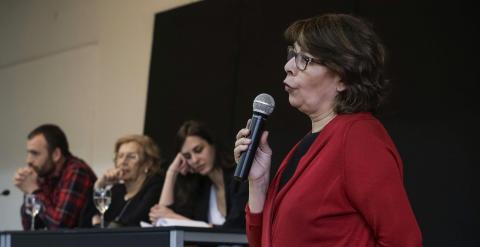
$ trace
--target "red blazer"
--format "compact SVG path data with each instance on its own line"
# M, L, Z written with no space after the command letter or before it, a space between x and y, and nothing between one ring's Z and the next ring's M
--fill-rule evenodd
M274 247L291 246L352 246L359 247L396 246L400 247L421 246L421 233L409 203L403 183L403 166L399 155L390 137L380 122L369 113L338 115L323 129L307 152L301 159L293 176L281 190L277 191L281 175L298 144L292 149L283 161L267 192L263 213L251 214L247 208L247 233L250 246Z

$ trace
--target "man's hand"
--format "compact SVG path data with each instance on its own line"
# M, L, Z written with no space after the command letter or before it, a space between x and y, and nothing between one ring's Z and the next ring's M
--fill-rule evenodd
M31 193L38 189L39 189L37 178L38 178L37 174L32 168L28 167L22 167L17 170L14 175L13 180L15 186L25 193Z

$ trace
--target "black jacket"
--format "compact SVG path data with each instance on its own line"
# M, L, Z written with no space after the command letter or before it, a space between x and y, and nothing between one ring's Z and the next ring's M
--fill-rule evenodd
M154 204L158 203L164 180L162 176L158 175L153 175L147 179L139 192L134 197L127 201L123 200L126 193L125 185L121 184L118 184L112 187L112 202L105 214L105 222L109 227L130 226L139 226L141 220L142 221L149 222L149 216L148 216L150 209Z
M225 169L223 170L227 208L227 213L225 221L221 227L230 228L245 229L245 208L248 198L248 183L242 183L233 179L234 169ZM208 222L209 200L210 197L211 181L207 176L203 176L196 174L191 174L177 180L176 188L181 179L192 179L191 176L196 176L199 181L198 187L196 188L195 192L190 195L189 202L184 205L178 205L178 200L176 199L174 204L169 206L175 212L191 219Z

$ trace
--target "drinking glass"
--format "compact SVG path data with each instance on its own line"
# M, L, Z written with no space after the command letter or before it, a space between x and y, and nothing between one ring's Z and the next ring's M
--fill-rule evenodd
M30 228L32 231L35 230L35 218L38 213L39 213L42 206L41 201L33 194L26 194L24 199L24 203L25 209L27 214L31 215L31 226Z
M110 188L106 187L102 187L98 188L95 188L93 194L94 204L95 202L96 207L100 213L101 215L101 228L104 228L104 214L108 209L111 202L111 192Z

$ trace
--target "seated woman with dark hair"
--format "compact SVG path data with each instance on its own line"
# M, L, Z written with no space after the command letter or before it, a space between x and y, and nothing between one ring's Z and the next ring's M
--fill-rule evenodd
M248 195L248 184L240 184L233 180L234 164L233 157L224 151L214 140L212 136L204 125L195 121L186 121L177 132L176 149L178 153L168 169L159 203L150 210L150 219L154 222L159 218L188 219L208 222L210 225L245 229L245 215L244 210Z
M105 172L95 184L95 188L113 186L111 189L112 199L110 206L105 213L105 225L109 227L134 226L139 226L141 221L148 221L148 214L151 207L157 202L163 183L163 177L161 174L161 158L159 149L150 137L142 135L128 135L117 140L115 147L115 166ZM100 223L98 214L92 220L95 225Z

